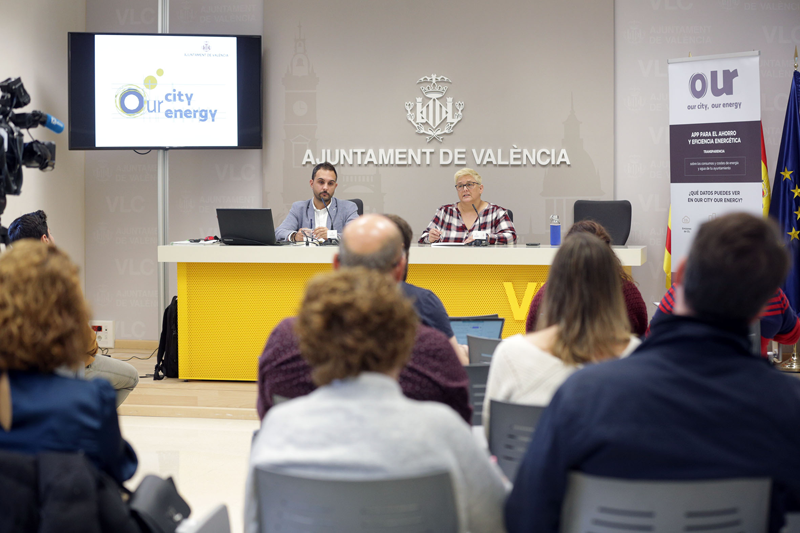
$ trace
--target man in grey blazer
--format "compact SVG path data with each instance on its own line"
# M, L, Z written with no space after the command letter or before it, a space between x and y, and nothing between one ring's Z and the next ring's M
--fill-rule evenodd
M337 174L334 166L327 162L316 165L313 170L310 184L312 191L312 200L294 202L288 215L275 232L276 240L280 241L284 240L302 242L305 238L312 237L318 240L326 240L329 236L329 231L342 232L345 226L358 217L356 204L350 201L334 199L333 195L337 186Z

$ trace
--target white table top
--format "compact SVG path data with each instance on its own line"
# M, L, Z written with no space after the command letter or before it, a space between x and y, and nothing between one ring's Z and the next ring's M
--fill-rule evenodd
M170 245L158 247L158 262L171 263L331 263L334 255L338 250L338 246L307 246L303 245L279 246L229 246L218 244L211 245ZM410 264L470 264L493 265L551 265L558 248L547 245L536 247L528 247L524 245L475 247L468 246L448 247L436 247L412 244L409 256ZM623 266L641 266L647 261L646 246L613 247Z

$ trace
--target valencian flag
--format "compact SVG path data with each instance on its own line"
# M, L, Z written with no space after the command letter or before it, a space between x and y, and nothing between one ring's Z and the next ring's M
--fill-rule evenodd
M771 198L770 186L765 147L763 128L763 122L761 125L761 162L762 184L762 204L763 216L767 217L769 213Z
M772 189L772 198L769 214L776 219L784 235L792 260L792 266L783 287L791 305L795 309L800 308L800 112L797 99L800 95L800 72L794 70L780 147Z
M670 206L668 218L668 225L666 234L665 251L664 259L663 264L663 268L666 275L666 287L668 290L671 286L671 216L671 204Z

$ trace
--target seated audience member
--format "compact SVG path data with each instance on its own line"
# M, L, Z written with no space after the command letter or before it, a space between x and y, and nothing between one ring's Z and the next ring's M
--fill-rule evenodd
M800 320L788 300L782 289L778 288L766 304L760 315L761 354L766 357L769 340L774 340L780 344L791 345L796 344L800 338ZM673 284L661 300L651 322L651 326L661 320L666 316L672 315L675 301L675 285Z
M34 454L44 451L81 452L96 466L121 482L133 476L137 466L136 456L132 448L121 437L115 405L116 395L111 385L104 380L89 381L57 375L54 371L61 367L76 369L83 364L90 331L86 326L89 316L80 287L77 268L64 253L53 246L30 240L18 242L0 257L0 410L0 449L17 453Z
M764 477L773 479L769 532L779 532L785 512L799 509L800 493L800 381L777 370L766 361L751 354L747 329L788 273L789 259L775 223L749 214L728 214L700 226L686 260L681 263L676 274L674 314L653 324L650 335L630 357L583 368L562 385L543 414L516 478L514 489L506 504L506 525L509 532L557 532L569 471L617 478L659 480L687 480Z
M308 285L295 326L302 356L310 366L314 383L320 387L309 395L278 405L268 413L253 443L246 491L245 512L246 532L259 532L258 493L254 473L255 466L267 466L290 474L352 479L375 479L421 475L434 471L447 470L451 474L461 530L474 533L503 531L501 510L505 491L499 472L473 438L470 428L451 409L434 402L415 401L405 397L397 381L409 358L418 321L412 305L390 277L362 268L351 268L315 277Z
M87 323L90 339L85 355L84 378L91 379L101 378L110 382L115 389L117 397L116 406L120 406L138 383L139 378L138 371L131 364L105 356L97 356L98 346L95 333ZM35 239L53 245L55 244L47 224L47 214L40 210L35 212L23 215L13 221L9 226L8 230L9 242L13 243L21 239Z
M450 324L449 317L442 302L432 291L407 283L408 265L411 244L413 237L413 230L405 220L397 215L390 214L384 215L396 224L402 233L406 264L400 285L403 291L411 300L423 324L438 330L447 336L463 365L469 364L468 347L458 344Z
M452 346L443 334L432 328L420 324L409 362L398 377L401 389L411 399L441 402L451 407L467 421L471 420L472 410L469 400L467 375ZM315 389L308 364L301 356L298 342L293 329L295 318L289 318L278 324L272 332L259 360L258 381L258 412L262 419L273 404L273 396L292 398L310 393ZM392 221L381 215L370 214L360 217L346 228L341 237L339 252L334 259L333 269L348 268L359 266L380 272L399 283L405 271L405 262L400 231Z
M583 365L629 355L641 342L631 334L625 309L619 273L619 262L609 246L590 233L573 233L566 238L553 261L547 284L550 288L544 298L543 312L539 318L538 331L525 335L515 335L502 341L494 352L488 378L483 411L484 427L488 436L490 399L513 403L546 406L562 383Z
M325 162L314 166L310 183L313 199L294 202L286 218L275 231L276 240L281 241L285 240L300 242L307 238L313 238L319 240L327 240L329 230L335 230L339 233L343 232L344 227L358 217L356 204L347 200L339 200L333 198L338 178L335 167L329 163Z
M508 211L500 206L481 200L483 189L481 176L473 169L465 168L458 171L454 176L456 189L459 202L441 206L419 239L419 243L451 242L458 243L468 243L474 240L473 231L487 231L489 244L514 244L517 239L514 225L508 215Z
M621 289L624 299L631 331L638 336L644 335L647 329L648 318L646 305L637 287L632 278L618 262L618 271L622 284ZM611 248L611 237L602 225L594 221L584 220L575 223L570 229L567 236L582 232L596 235ZM535 330L547 286L546 282L539 290L532 301L526 321L526 333L530 333Z

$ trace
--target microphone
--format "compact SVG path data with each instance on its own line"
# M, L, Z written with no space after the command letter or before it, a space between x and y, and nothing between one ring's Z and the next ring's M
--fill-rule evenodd
M9 121L21 128L28 129L42 125L56 133L61 133L64 129L64 124L59 120L51 115L38 111L34 111L30 113L19 113L9 117Z
M483 231L478 230L473 232L473 235L477 235L473 241L475 246L487 245L488 243L487 237L487 233ZM480 229L480 214L474 204L471 204L477 216L477 222Z
M333 219L331 215L327 205L323 197L321 197L321 199L328 215L328 218L330 222L331 228L330 232L334 231L333 226ZM328 240L333 241L333 240L332 236L325 240ZM338 233L337 236L335 237L338 237ZM326 226L327 228L327 223Z

